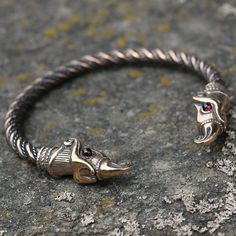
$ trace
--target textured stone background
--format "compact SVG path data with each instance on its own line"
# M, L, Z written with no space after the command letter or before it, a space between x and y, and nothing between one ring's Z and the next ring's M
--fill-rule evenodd
M195 112L191 102L191 96L204 84L197 77L186 73L156 67L130 68L111 70L85 76L56 90L36 105L36 109L32 112L26 130L27 136L37 144L56 143L61 144L67 137L80 137L83 142L104 151L116 161L131 163L136 167L131 173L108 182L90 186L80 186L73 182L71 178L54 179L36 169L34 166L16 157L6 144L3 131L1 127L0 146L1 189L0 194L0 235L161 235L236 235L236 189L235 184L236 163L235 132L236 104L232 97L232 109L228 134L209 148L202 148L193 144L192 140L197 133L194 120ZM1 0L0 6L0 124L3 128L4 117L10 103L21 89L48 70L85 54L110 49L131 47L172 48L194 53L218 66L230 86L233 95L236 90L236 28L236 1L223 1L203 0L199 1L171 0L120 1L84 0L77 1L67 0L30 0Z

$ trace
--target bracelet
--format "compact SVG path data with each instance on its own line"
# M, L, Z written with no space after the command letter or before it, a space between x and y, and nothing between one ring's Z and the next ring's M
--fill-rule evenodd
M195 140L195 143L208 145L216 140L217 137L226 129L227 123L226 115L229 105L229 97L223 81L219 72L205 62L198 59L195 56L186 54L182 52L176 52L171 50L167 52L159 49L149 50L144 48L135 50L131 49L120 51L116 50L107 53L101 52L94 55L87 55L77 60L72 61L66 65L58 68L53 72L49 72L43 77L37 78L32 84L28 86L19 94L11 105L6 116L5 127L7 140L10 146L18 155L31 161L37 165L40 169L45 170L52 176L56 176L73 175L74 180L79 183L92 183L128 172L131 166L122 166L114 163L105 155L101 152L83 146L78 139L71 138L64 142L60 147L56 146L50 146L36 147L29 142L24 136L21 128L26 114L35 102L48 91L63 83L79 76L86 72L114 65L122 65L144 63L175 65L190 69L201 75L207 82L204 89L192 98L197 111L197 123L200 134Z

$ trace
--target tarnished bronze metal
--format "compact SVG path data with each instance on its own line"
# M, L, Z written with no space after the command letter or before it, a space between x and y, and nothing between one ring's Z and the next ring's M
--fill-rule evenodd
M48 171L49 174L56 177L61 176L69 175L73 175L74 180L79 183L94 183L101 180L121 175L129 171L131 167L129 166L121 166L114 163L106 156L100 152L90 149L88 149L92 151L89 155L83 154L83 148L80 143L77 139L71 138L66 141L59 147L44 147L39 150L37 157L37 165L42 169Z
M199 92L193 99L197 112L197 123L200 135L194 142L207 145L215 141L218 136L227 128L227 118L226 116L229 105L229 97L220 74L216 69L194 56L182 52L166 51L157 48L152 50L143 48L138 49L115 50L110 52L100 52L94 55L87 55L77 60L72 61L66 65L58 68L53 72L49 72L43 77L37 78L32 84L28 86L19 94L11 105L6 115L5 126L7 140L12 149L20 156L29 160L35 163L42 169L47 171L50 175L55 176L73 175L75 180L79 183L91 183L125 173L130 170L130 166L121 166L111 162L110 159L100 152L92 149L82 147L78 139L70 139L64 142L60 147L56 146L51 147L45 146L41 147L37 147L33 145L26 139L21 130L25 115L39 98L52 89L64 82L75 78L87 72L101 68L105 68L109 66L118 65L144 63L142 64L150 63L175 65L190 69L201 75L207 82L204 90Z
M197 121L199 129L201 135L194 140L197 144L205 144L207 145L215 141L218 136L226 129L227 125L227 118L226 113L229 107L229 98L224 87L218 83L214 82L211 82L206 85L204 90L199 92L198 95L193 97L194 104L197 110Z

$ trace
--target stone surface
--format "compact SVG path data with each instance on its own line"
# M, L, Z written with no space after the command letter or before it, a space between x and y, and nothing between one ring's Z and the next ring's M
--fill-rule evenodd
M132 163L135 168L130 174L107 182L89 186L78 185L70 178L54 179L39 171L35 166L20 159L11 151L5 141L3 128L0 137L0 182L0 235L161 235L235 235L236 221L236 184L235 177L236 167L235 154L236 105L232 96L232 110L229 122L229 131L217 143L208 148L199 147L192 142L197 133L194 120L195 112L191 102L191 96L204 84L197 76L179 71L164 69L157 66L140 68L130 67L117 70L109 70L84 76L54 91L48 96L40 101L33 110L26 126L26 136L36 144L60 144L69 137L80 137L82 141L92 147L102 150L115 160L121 162ZM2 0L0 4L0 125L3 127L4 116L10 103L21 90L38 76L55 67L85 54L116 48L139 47L177 49L193 53L215 64L222 72L234 96L236 88L236 29L236 1L218 1L204 0L200 1L170 0L123 1L59 0L46 1Z

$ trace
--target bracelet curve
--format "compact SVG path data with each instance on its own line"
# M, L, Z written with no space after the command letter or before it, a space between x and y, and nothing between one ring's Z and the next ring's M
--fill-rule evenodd
M208 145L216 140L219 135L226 130L227 120L226 114L229 107L229 97L223 81L219 72L205 62L192 55L189 55L182 52L166 51L159 49L149 50L144 48L139 49L116 50L106 53L102 52L92 55L87 55L77 60L72 61L64 66L58 68L53 72L49 72L45 76L37 78L32 84L28 86L16 97L15 101L11 104L6 116L5 124L6 138L10 146L18 155L31 161L37 165L40 169L45 170L52 176L56 176L73 175L75 181L79 183L94 183L98 181L123 174L130 170L131 166L122 166L111 162L109 158L102 153L93 149L87 147L83 147L78 139L72 138L65 141L60 147L56 146L50 146L36 147L29 142L24 136L21 128L26 113L33 104L46 92L67 81L77 77L87 72L114 65L120 65L140 63L145 63L175 65L190 69L198 73L205 79L207 83L202 91L198 92L192 99L197 110L197 123L200 134L195 140L195 143Z

